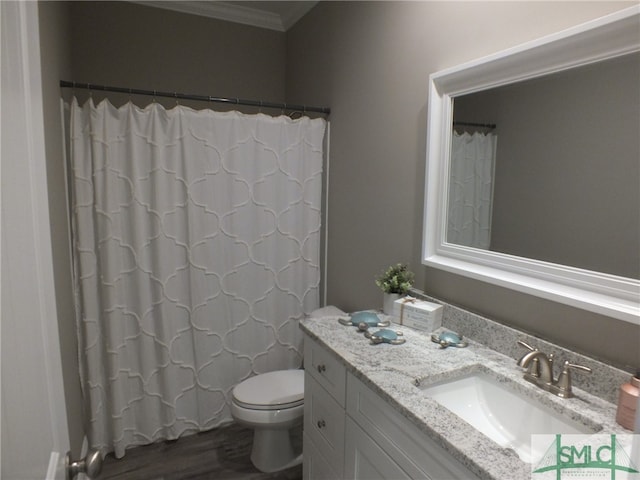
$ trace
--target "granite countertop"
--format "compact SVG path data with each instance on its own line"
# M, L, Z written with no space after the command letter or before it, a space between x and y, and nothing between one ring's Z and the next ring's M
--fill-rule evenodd
M568 399L559 398L522 379L522 371L510 357L470 340L467 348L442 348L430 340L430 334L393 324L390 328L402 331L407 342L401 345L379 344L374 346L356 328L341 325L335 317L314 318L301 321L301 329L335 355L353 375L358 378L481 479L502 480L531 479L531 465L522 461L514 451L500 446L431 398L426 397L416 385L426 385L480 370L510 383L512 388L536 399L541 403L597 431L618 434L629 433L615 422L616 405L573 386L575 397ZM379 314L382 319L388 319L385 315Z

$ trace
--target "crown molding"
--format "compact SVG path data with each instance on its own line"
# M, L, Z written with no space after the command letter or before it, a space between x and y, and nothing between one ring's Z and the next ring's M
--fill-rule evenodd
M284 31L286 31L290 28L316 5L318 1L307 1L302 1L292 2L292 5L281 16L282 24L283 22Z
M223 1L193 1L189 0L181 1L147 0L133 0L132 3L218 19L283 32L287 31L293 25L317 3L316 1L306 1L290 2L290 6L282 14L266 9L261 9L240 5L236 2L232 3ZM266 6L270 2L264 2Z

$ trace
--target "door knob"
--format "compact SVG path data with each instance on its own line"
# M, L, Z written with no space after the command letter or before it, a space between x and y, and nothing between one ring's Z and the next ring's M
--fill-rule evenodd
M96 478L100 473L102 469L102 456L98 450L90 450L87 454L85 458L77 461L72 461L70 452L67 452L66 459L66 476L67 480L74 480L79 473L83 473L90 479Z

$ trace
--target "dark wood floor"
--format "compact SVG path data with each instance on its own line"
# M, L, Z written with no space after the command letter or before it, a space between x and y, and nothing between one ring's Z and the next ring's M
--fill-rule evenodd
M302 476L302 465L284 471L270 474L261 473L251 464L250 457L253 431L232 423L210 431L183 437L174 441L167 441L130 449L122 459L116 459L110 454L105 459L99 480L266 480L300 480ZM301 446L301 439L296 434L293 440L295 447Z

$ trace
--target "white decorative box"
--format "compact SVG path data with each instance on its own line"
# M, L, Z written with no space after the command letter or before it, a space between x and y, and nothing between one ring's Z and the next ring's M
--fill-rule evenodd
M443 306L411 297L404 297L394 302L394 323L420 330L432 332L441 327L442 325Z

